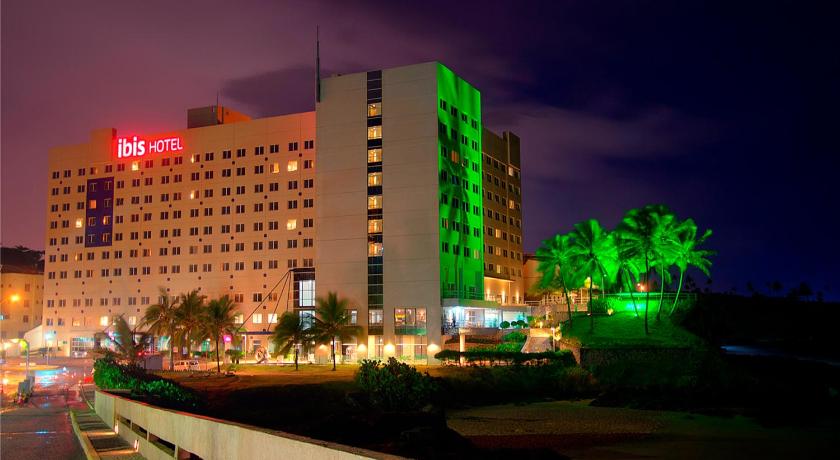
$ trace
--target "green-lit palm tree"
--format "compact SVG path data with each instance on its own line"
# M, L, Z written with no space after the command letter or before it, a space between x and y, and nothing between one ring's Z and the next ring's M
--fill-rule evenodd
M698 229L693 219L688 218L680 225L681 230L678 235L674 253L675 258L674 262L679 271L679 278L676 294L668 316L672 315L676 307L683 285L684 274L689 266L695 267L708 277L710 277L710 268L712 264L708 257L715 255L715 251L700 249L699 248L712 234L711 230L707 229L700 238L697 237Z
M333 366L333 371L336 371L336 356L335 349L336 341L341 340L348 340L351 338L360 336L362 332L362 328L356 325L351 325L351 315L348 309L349 302L347 299L339 298L336 292L329 292L327 297L320 297L316 298L316 314L312 328L314 337L321 343L330 343Z
M601 287L602 293L606 292L609 280L615 279L618 256L616 247L612 235L603 228L597 220L592 219L576 224L571 235L570 256L571 263L575 267L579 279L586 275L589 279L589 302L590 330L594 330L594 317L592 305L592 287L597 276L601 281Z
M648 316L650 292L650 278L651 268L664 265L674 236L675 218L674 214L664 205L649 205L641 208L628 211L617 228L617 232L622 245L622 252L626 258L643 261L643 271L646 288L645 293L644 323L645 333L649 333Z
M572 264L572 236L559 234L542 242L542 246L537 249L536 258L539 263L537 271L542 275L537 285L538 289L545 290L553 289L558 287L562 289L566 301L569 326L573 324L571 308L571 300L569 294L569 286L577 286L583 283L579 278L579 273Z
M178 326L176 315L177 307L177 298L169 295L165 288L160 288L160 295L157 303L148 307L145 312L143 318L143 324L148 328L148 332L159 337L164 335L168 337L169 341L169 367L171 371L174 367L174 359L175 337Z
M186 345L188 356L192 347L192 343L201 335L203 314L205 300L205 296L199 294L197 290L193 290L186 294L181 294L179 298L179 304L176 313L176 319L179 325L178 334L179 338L178 343Z
M281 356L284 356L294 349L294 356L295 370L298 370L298 361L300 348L305 346L307 341L311 340L311 331L309 327L302 322L300 317L296 313L290 312L286 312L281 315L275 328L271 339L275 346L275 348Z
M202 312L202 322L201 327L203 336L209 338L214 342L215 346L217 366L217 372L220 373L220 358L221 354L220 345L220 341L225 334L235 335L238 326L235 324L236 304L226 295L218 299L214 299L208 302L206 307Z
M129 326L123 315L119 315L114 320L112 325L113 329L113 342L115 346L115 352L120 359L124 360L135 366L141 358L143 351L151 345L153 338L150 334L143 332L139 332Z

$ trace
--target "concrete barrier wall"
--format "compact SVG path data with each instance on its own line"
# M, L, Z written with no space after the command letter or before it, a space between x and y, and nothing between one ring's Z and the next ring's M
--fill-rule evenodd
M332 459L336 460L369 458L384 459L394 459L401 458L372 451L312 439L283 432L273 431L202 416L160 408L96 390L95 411L112 429L116 426L121 437L133 445L136 441L141 455L151 460L161 459L186 458L190 452L206 460L219 459L246 459L250 460L267 459Z

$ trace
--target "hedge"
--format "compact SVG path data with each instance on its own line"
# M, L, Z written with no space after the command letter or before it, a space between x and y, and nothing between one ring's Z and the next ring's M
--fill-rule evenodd
M94 382L100 389L107 390L117 389L130 390L132 395L146 398L164 406L183 408L194 408L199 404L200 400L192 390L182 387L173 381L149 374L143 369L135 365L120 364L112 358L107 357L94 360Z
M528 364L530 365L553 364L560 364L566 366L575 366L576 362L571 352L567 350L557 351L550 351L535 353L524 353L516 351L504 351L489 349L480 349L461 352L453 350L444 350L436 354L435 358L447 364L459 364L462 356L466 363L474 365L495 365L499 364L518 365Z

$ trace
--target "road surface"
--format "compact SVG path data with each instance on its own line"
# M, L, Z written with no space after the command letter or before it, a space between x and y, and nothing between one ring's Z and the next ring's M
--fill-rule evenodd
M84 459L85 457L73 431L69 416L69 409L87 407L80 397L78 383L85 371L90 372L90 360L63 360L56 363L54 358L51 366L37 365L33 359L31 370L35 375L35 389L32 398L26 403L20 406L15 406L9 396L14 394L18 382L24 378L24 370L15 359L2 366L3 384L2 408L0 414L0 456L3 460L54 459Z

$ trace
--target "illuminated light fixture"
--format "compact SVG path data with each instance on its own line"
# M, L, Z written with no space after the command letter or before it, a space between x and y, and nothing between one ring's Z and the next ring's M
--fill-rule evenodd
M393 354L395 351L395 347L393 344L389 343L384 346L384 350L386 354Z
M429 344L427 348L428 352L433 353L439 352L440 348L438 345L434 344Z
M20 299L20 295L18 294L12 294L10 297L10 301L13 303L17 303Z
M365 345L364 344L360 344L357 348L357 351L361 353L365 353L367 349Z

